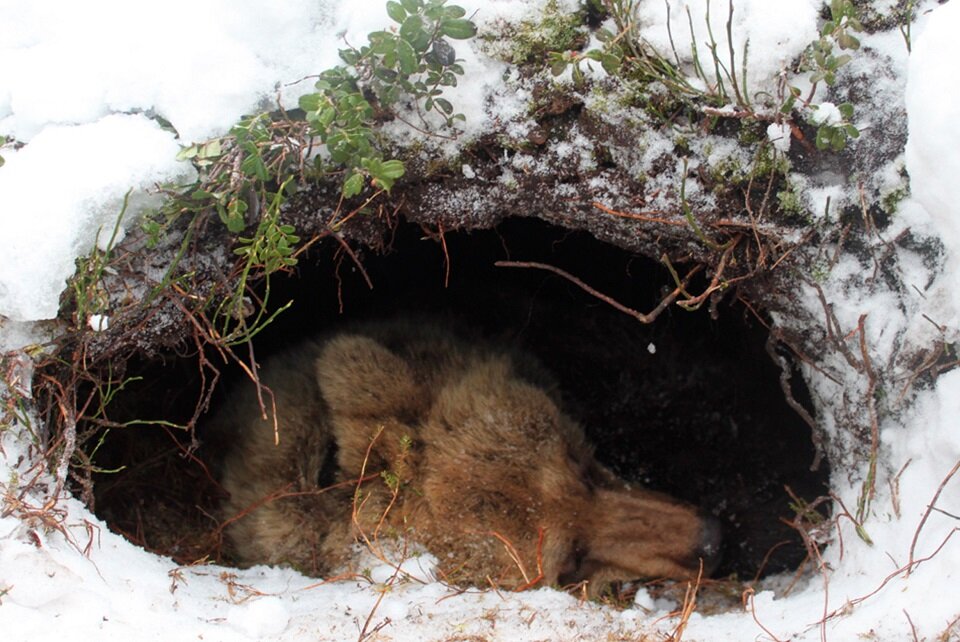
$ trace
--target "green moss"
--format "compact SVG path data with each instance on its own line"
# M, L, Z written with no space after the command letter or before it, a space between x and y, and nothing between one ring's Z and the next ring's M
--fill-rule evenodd
M583 49L587 41L587 30L585 26L585 11L570 13L562 11L557 0L548 0L537 22L525 21L508 33L503 34L515 43L509 54L509 61L515 64L545 63L548 53Z
M830 274L830 266L828 262L824 260L825 261L819 261L813 265L810 276L815 282L822 284L826 282Z
M751 145L760 143L766 139L766 133L764 125L762 123L748 119L742 119L738 137L739 142L743 145Z
M731 185L740 185L746 183L749 179L749 170L743 166L739 159L731 156L723 159L711 166L710 175L715 185L714 190L720 191ZM709 156L709 151L705 149L705 156Z
M881 196L880 205L882 210L889 215L895 214L900 204L909 194L909 187L905 184Z
M785 188L777 192L777 198L779 205L779 209L782 213L800 216L805 216L807 212L804 206L802 197L796 190L797 187L787 181Z
M889 214L894 214L897 210L900 204L909 194L909 189L904 187L893 191L884 196L881 200L881 206L884 211Z
M758 148L750 173L751 178L755 181L768 178L773 174L787 175L791 165L785 155L775 153L773 147L768 144L761 144Z

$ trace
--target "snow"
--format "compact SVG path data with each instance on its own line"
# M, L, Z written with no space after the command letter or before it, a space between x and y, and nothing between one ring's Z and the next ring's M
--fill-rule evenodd
M758 91L768 91L776 95L775 78L818 36L817 13L821 4L818 0L792 0L788 2L771 2L767 0L745 0L731 4L716 0L640 0L637 22L644 28L645 38L665 59L692 65L694 48L704 72L712 85L717 75L711 61L711 39L715 43L719 59L727 69L719 74L726 84L731 74L736 75L742 88L746 82L751 97ZM731 24L732 43L727 31L728 20ZM695 77L692 68L688 68L688 76ZM731 50L734 61L731 66Z
M785 154L789 151L791 139L791 131L789 125L785 123L771 123L768 127L766 133L768 138L773 144L778 151Z
M816 106L809 119L816 125L835 125L842 122L843 118L837 106L830 102L824 102Z
M910 134L906 147L906 165L911 178L911 190L914 198L921 203L936 223L943 241L956 253L960 246L960 219L957 215L957 198L960 193L956 178L960 173L960 159L956 152L960 143L960 130L956 127L960 119L960 106L953 87L943 79L956 78L956 69L952 63L960 57L960 43L952 29L960 20L960 3L952 2L937 9L936 19L930 18L927 26L921 37L917 38L910 58L908 80L905 99L908 111Z
M175 160L179 147L171 134L143 116L115 114L87 124L72 126L51 125L35 136L28 145L8 157L0 175L0 222L5 232L0 239L0 314L19 321L54 318L59 306L59 297L66 279L75 272L75 258L89 252L97 240L110 239L122 211L125 194L134 189L122 225L130 225L143 209L159 203L158 198L149 196L146 191L159 183L189 182L195 175L190 165Z
M64 282L95 245L105 251L129 191L129 203L119 230L135 225L138 214L157 203L156 185L191 181L193 169L175 159L180 145L224 133L240 116L272 101L278 89L288 105L311 84L297 81L337 62L336 48L388 23L381 0L280 0L272 3L172 0L159 8L116 0L0 2L0 132L26 145L0 151L7 163L0 169L0 345L5 354L2 375L14 391L28 395L33 364L24 352L9 351L51 339L51 327L29 322L55 317ZM357 638L371 612L371 627L384 626L374 639L617 639L673 630L673 605L639 591L633 607L619 612L547 589L517 594L454 590L430 578L429 554L406 560L413 578L387 586L394 569L371 557L369 577L323 583L282 568L229 569L206 564L183 569L114 535L76 499L57 490L56 480L32 473L39 445L35 418L18 410L18 420L0 431L0 478L5 504L0 516L0 626L5 639L336 640ZM881 420L877 488L864 528L874 544L867 545L848 518L838 520L840 540L823 551L830 578L812 577L786 595L763 589L748 599L748 609L691 617L683 639L708 641L769 639L824 640L958 639L956 588L960 575L960 494L951 473L960 459L960 371L952 371L899 399L900 389L883 390L884 399L900 409ZM898 30L864 39L886 62L893 76L877 75L877 95L857 104L857 118L869 122L885 115L883 101L906 104L909 132L905 152L875 178L893 192L900 184L898 166L909 173L911 195L897 205L890 228L939 237L947 253L935 271L907 249L897 248L903 286L899 291L867 288L870 275L861 262L843 254L818 284L834 308L841 333L856 341L860 319L874 364L894 363L898 348L923 348L939 337L954 342L960 333L960 106L954 66L960 55L960 0L940 5L931 1L919 6L909 59ZM780 74L816 35L820 2L812 0L740 0L733 14L734 52L749 44L747 81L752 91L774 91ZM524 137L529 93L503 63L489 58L476 45L457 43L469 76L450 98L467 116L467 138L496 120L513 123L517 138ZM671 34L681 61L690 62L689 8L700 60L707 59L706 0L642 0L639 15L646 40L672 61ZM808 364L803 371L824 427L836 440L850 439L839 424L849 395L864 393L867 381L840 360L820 365L838 375L836 383ZM482 27L527 17L545 2L478 0L461 3ZM855 191L826 177L797 184L817 215L855 198ZM837 461L831 486L839 504L855 512L864 462ZM637 170L672 147L655 132L633 152ZM726 52L727 3L714 1L710 19L719 52ZM591 161L575 145L554 143L551 152L583 165ZM805 310L820 311L819 297L810 284L795 293ZM856 144L866 154L885 132L871 127ZM786 129L770 126L769 140L789 144ZM108 315L90 316L90 327L105 329ZM519 153L512 161L518 172L528 169ZM897 5L887 0L873 4L883 12ZM904 384L911 371L901 364Z

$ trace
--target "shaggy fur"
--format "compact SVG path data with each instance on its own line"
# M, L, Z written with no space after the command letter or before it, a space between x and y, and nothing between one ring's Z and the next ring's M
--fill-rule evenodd
M303 345L273 358L260 377L276 397L280 445L274 445L273 421L263 420L253 391L225 407L213 422L233 437L222 482L231 495L224 508L231 551L242 564L289 564L309 574L325 574L345 563L358 529L372 535L394 495L380 472L399 482L399 493L384 522L392 533L408 535L434 553L447 580L464 584L518 587L526 582L503 540L510 541L530 579L536 576L539 562L547 585L588 581L593 592L609 581L659 577L686 578L696 574L700 558L711 558L717 546L717 531L700 518L695 509L665 496L626 485L596 461L580 427L562 412L549 376L529 357L462 340L431 325L397 322L370 326ZM354 497L362 469L367 479Z

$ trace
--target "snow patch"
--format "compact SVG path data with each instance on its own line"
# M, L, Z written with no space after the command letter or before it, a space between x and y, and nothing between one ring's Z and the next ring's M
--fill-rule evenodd
M121 225L133 225L142 211L158 205L161 199L150 192L157 184L191 182L195 174L191 164L175 161L179 147L170 132L164 130L155 122L140 115L112 115L86 125L48 127L14 155L0 169L0 224L5 232L0 236L0 315L19 321L55 318L59 307L59 296L67 280L75 271L75 259L90 252L99 238L109 238L122 212L125 194L132 189L128 207Z

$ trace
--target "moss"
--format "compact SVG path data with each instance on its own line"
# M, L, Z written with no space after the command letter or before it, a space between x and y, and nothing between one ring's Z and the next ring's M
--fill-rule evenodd
M804 217L806 217L807 213L801 194L796 190L796 186L787 182L785 188L777 192L777 198L779 205L779 209L782 213Z
M750 172L750 176L754 181L768 178L773 174L786 175L790 168L790 164L785 155L776 153L771 145L762 143L759 147Z
M586 19L584 10L571 13L562 11L557 0L549 0L544 7L538 22L523 21L514 33L508 34L514 45L510 53L510 62L516 64L545 62L548 53L583 49L587 41L587 30L584 24Z
M825 283L829 276L831 271L829 263L824 260L815 263L812 267L810 276L816 283L821 284Z
M895 214L900 204L910 193L908 186L904 184L882 195L880 201L880 207L886 214L891 215Z
M738 141L743 145L751 145L760 143L766 139L766 135L765 126L758 121L747 119L742 119L738 137Z
M715 184L714 191L721 191L731 185L740 185L746 183L749 178L749 172L736 157L729 156L712 165L710 171L712 180ZM705 150L706 154L710 154L708 150Z

